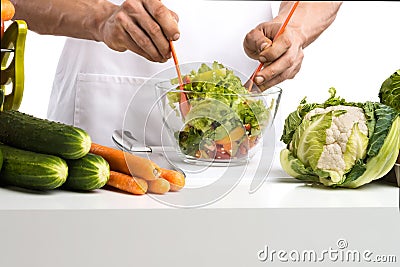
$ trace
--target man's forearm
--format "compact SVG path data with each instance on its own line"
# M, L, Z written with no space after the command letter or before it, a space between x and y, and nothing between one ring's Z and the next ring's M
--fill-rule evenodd
M297 29L302 36L303 40L303 49L310 44L325 30L330 26L335 19L338 10L343 2L300 2L298 6L293 14L288 26ZM294 2L283 1L280 6L279 15L273 20L276 21L283 22L286 18L289 13L292 6Z
M106 0L11 0L15 7L16 11L14 19L21 19L26 21L29 29L38 33L43 34L59 35L99 41L102 41L100 32L106 17L109 17L115 10L118 7Z

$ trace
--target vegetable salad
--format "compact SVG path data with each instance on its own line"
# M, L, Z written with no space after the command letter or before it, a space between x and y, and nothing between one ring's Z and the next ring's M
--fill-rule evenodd
M188 156L205 159L222 159L222 160L245 157L250 149L257 144L263 131L268 124L271 115L271 111L261 98L250 92L244 87L239 77L232 71L215 61L211 66L203 63L197 71L192 71L184 77L184 87L190 106L190 111L183 117L184 127L179 131L175 133L181 151ZM170 106L179 112L175 107L180 100L180 92L174 91L167 94ZM177 84L179 79L173 79L171 84Z

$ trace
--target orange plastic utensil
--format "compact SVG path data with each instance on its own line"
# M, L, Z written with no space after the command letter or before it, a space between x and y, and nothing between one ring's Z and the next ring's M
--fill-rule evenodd
M273 39L273 41L280 35L283 33L289 21L293 14L299 3L299 1L296 1L292 7L286 19L276 34ZM254 83L254 79L257 73L262 69L263 65L261 62L255 71L252 75L250 79L250 83L248 89L248 91L251 91L252 88Z
M177 72L180 89L182 92L184 89L183 84L183 80L181 74L178 61L175 50L172 40L170 40L170 46L172 54L174 60L175 66ZM182 116L185 117L188 112L189 112L190 108L186 94L183 91L180 95L180 101L179 105Z

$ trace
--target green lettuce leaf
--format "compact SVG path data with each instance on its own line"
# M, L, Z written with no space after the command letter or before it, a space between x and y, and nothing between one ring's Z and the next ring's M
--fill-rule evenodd
M239 126L249 128L248 133L249 136L258 136L270 121L272 117L272 108L276 106L273 101L268 108L260 98L255 99L249 91L244 87L240 78L235 75L234 71L226 68L221 64L215 62L210 66L204 63L200 66L198 70L193 70L184 76L191 82L184 84L184 90L188 91L187 96L191 109L184 119L185 127L181 131L187 132L181 134L177 133L176 136L183 137L179 141L180 146L187 150L186 147L195 148L193 140L200 141L200 136L208 139L217 140L221 139L227 136L231 130ZM180 92L171 92L167 95L170 107L179 115L179 108ZM177 84L177 79L172 79L170 83Z
M176 133L176 140L178 140L180 148L182 152L188 155L195 155L199 148L199 146L203 138L203 134L202 132L191 127L191 128L186 129L185 131L181 131Z

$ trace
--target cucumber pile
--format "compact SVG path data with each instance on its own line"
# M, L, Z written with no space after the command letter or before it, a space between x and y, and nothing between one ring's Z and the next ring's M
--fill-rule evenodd
M82 190L86 191L101 188L107 183L110 175L109 163L100 156L89 153L91 143L91 139L87 132L77 127L39 118L17 111L0 111L0 183L35 190L49 190L57 188L63 185L68 188L75 190Z

